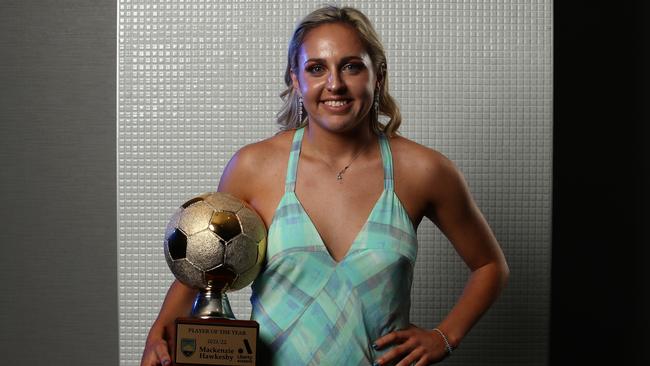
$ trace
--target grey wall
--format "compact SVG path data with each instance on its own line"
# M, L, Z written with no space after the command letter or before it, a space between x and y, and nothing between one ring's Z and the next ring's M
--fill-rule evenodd
M401 106L404 122L400 130L403 135L449 156L463 171L473 194L504 249L512 273L506 291L445 364L452 365L547 365L551 246L552 54L552 0L493 1L489 0L443 1L416 0L394 1L357 0L344 2L364 10L374 23L387 51L391 92ZM187 199L202 192L215 190L225 163L240 146L272 135L276 129L274 116L281 104L278 95L283 87L287 43L296 21L324 2L319 0L261 2L180 0L119 0L118 21L118 252L120 365L138 365L146 334L173 278L165 262L162 248L164 227L175 209ZM419 247L412 294L411 320L419 326L433 328L444 318L460 295L469 273L452 246L428 220L418 229ZM236 316L247 317L250 311L249 292L244 290L229 295Z
M115 174L115 1L62 1L32 2L3 0L0 10L0 181L0 220L2 224L0 266L0 356L3 364L36 365L116 365L118 360L117 309Z

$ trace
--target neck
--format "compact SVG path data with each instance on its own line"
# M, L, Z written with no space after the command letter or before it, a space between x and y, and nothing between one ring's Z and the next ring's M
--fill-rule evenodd
M315 124L309 124L306 128L304 141L315 158L324 162L334 169L338 169L342 168L358 156L360 158L359 154L363 155L375 138L374 134L369 128L365 128L365 123L353 130L342 132L332 132L321 128Z

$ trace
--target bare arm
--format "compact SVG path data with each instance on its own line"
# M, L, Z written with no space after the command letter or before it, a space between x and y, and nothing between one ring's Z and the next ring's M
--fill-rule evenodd
M175 320L179 317L189 316L194 299L198 291L187 286L176 279L169 288L159 314L152 326L147 337L140 366L170 365L175 343ZM226 167L221 179L218 190L223 192L227 192L244 199L246 184L241 181L245 176L238 152L233 157Z
M470 330L496 299L506 284L509 274L509 269L502 250L483 216L474 202L464 179L461 174L450 161L444 158L435 173L436 185L439 189L431 197L431 201L426 214L441 230L450 241L470 270L471 274L462 294L448 315L438 327L446 334L451 344L456 347Z
M423 202L416 219L426 216L435 223L450 241L471 272L462 294L448 315L437 327L446 337L452 347L456 348L465 336L496 299L507 282L509 271L504 255L486 221L474 202L464 179L453 163L439 153L429 150L423 153L421 149L417 155L409 157L419 162L406 171L406 181L419 182L412 187L410 199L414 202ZM416 326L412 326L407 329L389 333L376 341L377 348L383 348L392 344L393 348L376 361L382 365L394 360L399 360L396 366L404 366L414 363L419 366L439 362L447 356L446 344L441 334L436 331L423 329Z
M145 348L141 362L141 366L167 365L171 364L172 353L174 349L175 333L175 318L189 315L194 297L196 296L197 290L188 287L177 280L175 280L168 291L158 316L152 326L146 339Z

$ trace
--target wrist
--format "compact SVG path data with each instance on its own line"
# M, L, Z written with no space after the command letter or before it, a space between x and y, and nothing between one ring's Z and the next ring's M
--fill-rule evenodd
M453 349L457 349L459 346L461 342L463 337L456 332L455 332L453 328L449 328L447 324L446 325L444 321L440 324L436 328L442 331L446 337Z
M432 330L434 334L441 338L444 343L447 355L451 355L451 354L454 350L456 347L453 346L449 340L447 336L442 330L438 328L435 328Z
M145 344L148 344L153 341L160 340L164 340L165 331L165 327L161 324L157 324L157 322L154 322L154 323L150 329L145 341Z

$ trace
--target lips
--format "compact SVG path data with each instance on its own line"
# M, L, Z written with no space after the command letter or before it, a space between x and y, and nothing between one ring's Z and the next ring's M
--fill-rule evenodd
M350 103L350 100L326 100L322 102L322 103L328 106L338 108L338 107L342 107Z
M350 102L350 100L325 100L327 101L323 101L323 103L331 107L340 107L344 106Z
M339 99L337 100L325 100L321 102L322 108L330 114L341 115L348 113L351 109L353 105L352 100L348 99L343 100Z

